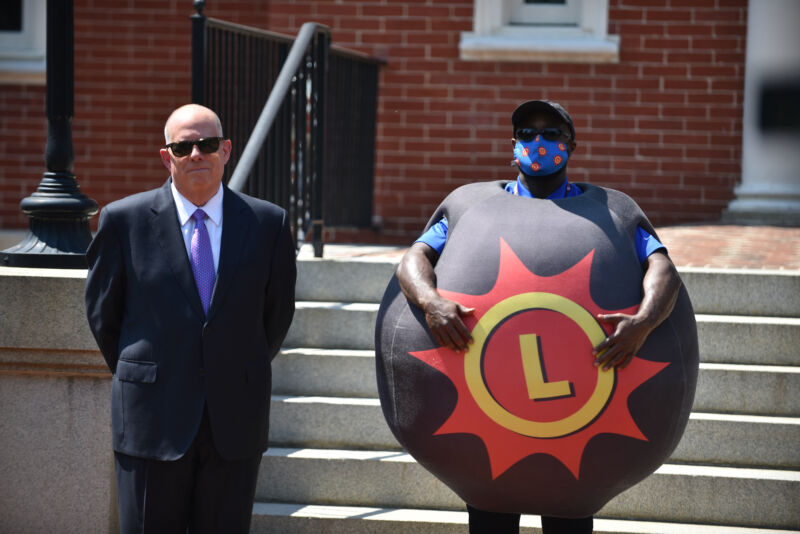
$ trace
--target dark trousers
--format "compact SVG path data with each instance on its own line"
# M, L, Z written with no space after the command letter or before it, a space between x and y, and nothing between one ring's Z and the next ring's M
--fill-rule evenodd
M500 513L483 511L467 505L469 517L469 534L519 534L520 514L510 513ZM577 519L560 518L541 516L543 534L591 534L593 529L593 517Z
M227 461L220 457L213 443L208 417L205 411L200 427L192 444L182 458L174 461L162 461L139 458L115 452L120 526L122 534L142 534L146 533L171 534L231 533L246 534L249 530L258 471L261 455L243 461Z

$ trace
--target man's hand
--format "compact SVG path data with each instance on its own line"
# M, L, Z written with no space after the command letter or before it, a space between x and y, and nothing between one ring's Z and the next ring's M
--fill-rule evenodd
M665 252L657 251L649 256L644 264L646 269L643 281L643 298L636 315L619 314L601 314L596 317L602 322L615 325L615 331L593 349L593 354L596 358L594 364L597 368L602 365L605 371L614 366L625 368L642 346L650 333L670 315L676 301L681 282L674 265Z
M607 370L613 366L624 368L631 362L635 354L642 346L653 328L636 315L618 314L601 314L596 317L602 322L615 325L615 331L593 349L592 355L596 357L594 364L595 368L603 365L603 369Z
M458 303L443 297L436 291L434 265L438 259L438 253L425 243L416 242L409 249L398 266L397 277L403 292L412 304L424 311L427 323L435 339L440 345L459 352L467 350L472 338L461 317L472 315L474 309L465 307Z
M457 302L438 296L425 304L424 309L426 321L437 343L458 352L466 351L472 338L471 334L461 318L474 314L474 308L467 308Z

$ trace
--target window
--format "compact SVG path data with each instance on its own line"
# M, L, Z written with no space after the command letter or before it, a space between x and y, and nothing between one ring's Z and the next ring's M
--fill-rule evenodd
M518 2L513 2L511 15L510 19L512 24L544 24L567 25L575 25L580 14L579 9L580 0L525 0Z
M542 61L614 63L619 61L619 37L607 35L608 17L608 0L474 0L474 17L473 32L465 32L461 34L460 59L480 61Z
M31 83L44 84L46 77L46 0L5 0L0 19L0 83Z

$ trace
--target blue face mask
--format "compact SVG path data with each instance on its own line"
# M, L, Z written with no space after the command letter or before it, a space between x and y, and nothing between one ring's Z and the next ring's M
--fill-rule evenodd
M568 158L567 145L561 141L549 141L537 134L532 141L528 142L518 140L514 149L514 161L524 174L532 176L547 176L560 170L566 165Z

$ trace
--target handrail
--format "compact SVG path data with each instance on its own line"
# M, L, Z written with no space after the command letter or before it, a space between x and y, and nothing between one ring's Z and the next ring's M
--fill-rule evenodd
M202 13L205 0L193 0L197 14L192 15L192 101L212 108L222 114L224 131L237 140L225 171L228 188L276 203L287 210L298 251L306 243L312 243L315 256L322 256L325 224L368 228L372 220L375 111L377 107L378 70L385 60L331 45L331 29L321 23L308 22L302 25L295 37L206 17Z
M221 20L211 17L206 17L205 21L207 28L224 28L235 32L242 35L247 35L264 37L268 37L277 42L282 42L290 44L296 40L285 34ZM383 65L387 63L385 59L371 56L365 53L350 49L337 45L331 44L330 51L344 57L354 58L364 62L368 62ZM318 28L323 28L329 30L327 26L317 23L310 22L305 24L316 24Z
M258 28L248 26L210 17L205 17L205 23L208 28L223 28L230 31L234 31L239 34L244 35L248 35L262 37L268 37L272 40L289 44L295 41L292 37L284 34Z
M241 191L245 184L265 140L291 85L293 79L304 58L307 49L313 38L318 31L330 34L330 29L326 26L312 22L306 22L302 26L286 60L272 89L260 116L232 174L228 184L229 188L236 191Z

